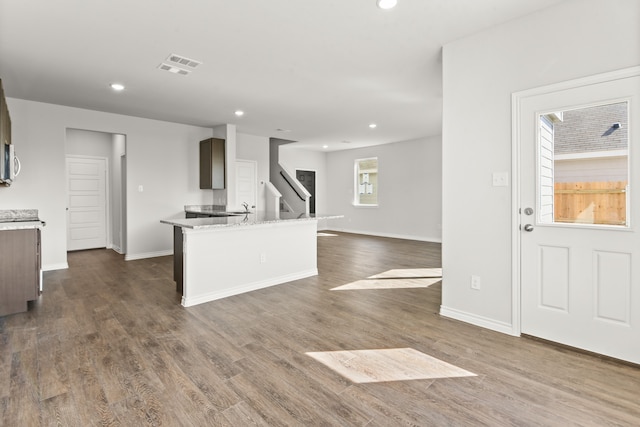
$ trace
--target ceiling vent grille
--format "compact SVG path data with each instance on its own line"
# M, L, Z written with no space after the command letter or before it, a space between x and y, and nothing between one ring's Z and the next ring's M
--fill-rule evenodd
M191 71L176 67L165 63L161 63L158 67L159 69L170 72L171 73L183 75L188 75L192 72Z
M200 65L202 64L202 62L187 58L179 55L171 54L167 59L166 61L182 66L185 66L194 69Z

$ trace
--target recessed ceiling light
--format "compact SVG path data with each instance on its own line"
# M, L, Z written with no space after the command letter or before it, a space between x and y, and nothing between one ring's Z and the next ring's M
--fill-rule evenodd
M244 115L244 111L240 110L236 110L234 114L239 117L240 117Z
M379 8L387 10L387 9L391 9L397 5L397 0L377 0L377 5Z
M322 148L324 149L326 149L330 146L326 145L323 145Z
M109 86L114 90L116 91L120 91L124 90L125 86L121 84L117 83L113 83Z
M369 128L373 129L377 127L377 124L373 123L371 123L370 125L369 123Z

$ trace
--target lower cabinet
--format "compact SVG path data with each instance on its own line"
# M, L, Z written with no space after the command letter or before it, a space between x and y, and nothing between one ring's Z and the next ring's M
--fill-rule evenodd
M40 229L23 229L21 230L6 230L0 231L0 316L27 311L27 302L38 298L40 287L41 256L40 249Z
M182 228L178 226L174 226L174 280L176 283L176 291L182 295L183 291L183 237Z
M189 219L192 218L208 218L213 217L215 216L210 214L204 213L200 213L186 212L185 214L185 218Z

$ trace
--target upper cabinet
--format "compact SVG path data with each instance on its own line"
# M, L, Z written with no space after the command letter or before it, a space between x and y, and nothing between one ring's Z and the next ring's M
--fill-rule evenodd
M226 173L225 158L225 139L210 138L200 142L200 189L225 189L225 177Z
M0 186L10 186L15 176L19 171L18 165L19 161L15 157L11 139L11 123L1 78L0 80Z
M2 84L2 80L0 78L0 142L4 145L11 145L11 122L8 109L6 102L4 91Z

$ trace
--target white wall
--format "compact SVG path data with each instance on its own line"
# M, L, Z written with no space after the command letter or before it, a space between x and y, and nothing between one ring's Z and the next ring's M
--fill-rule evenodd
M511 96L513 92L632 66L640 65L640 2L633 0L580 0L564 2L556 6L446 45L443 50L444 91L443 110L443 264L444 270L442 312L447 315L506 332L512 324L511 273L511 233L517 225L511 223L511 187L492 187L492 171L511 171ZM482 277L482 290L470 290L470 277L473 273Z
M442 191L441 162L441 137L431 137L423 139L381 145L364 148L331 152L327 154L327 208L329 213L344 214L345 218L331 221L329 227L334 230L391 237L440 242L441 238L440 224L442 223L441 208ZM354 179L354 161L361 158L377 157L379 169L379 207L357 207L353 205Z
M259 210L264 210L266 205L265 193L266 184L269 180L269 137L264 137L238 133L237 135L236 158L244 160L252 160L257 162L257 205Z
M122 214L125 212L125 205L123 202L124 194L123 190L122 167L122 157L126 155L126 139L124 135L116 134L112 134L111 153L111 202L111 233L112 235L111 240L113 249L121 254L126 252L126 247L124 237L126 215Z
M11 187L0 189L0 209L39 208L41 218L47 222L42 238L43 269L65 268L66 264L66 245L65 132L67 128L82 129L126 135L127 144L127 184L126 189L127 219L127 259L172 253L172 231L170 227L159 223L160 219L182 217L184 204L202 204L206 195L198 188L198 141L212 136L212 129L185 125L9 98L7 100L12 120L12 139L23 165L22 173ZM138 185L143 185L143 192L138 192Z
M112 161L112 135L108 133L99 132L76 129L67 129L65 140L65 153L71 155L82 155L96 157L104 157Z

